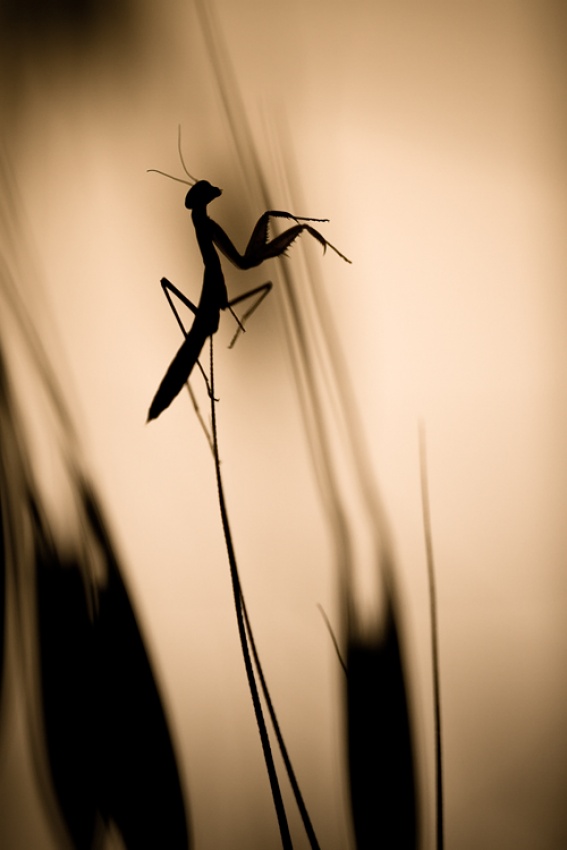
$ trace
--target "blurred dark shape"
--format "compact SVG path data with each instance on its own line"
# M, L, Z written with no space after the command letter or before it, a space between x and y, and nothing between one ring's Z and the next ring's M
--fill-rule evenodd
M358 850L374 850L379 847L400 850L414 850L418 845L413 747L402 657L393 604L389 600L381 639L366 642L351 640L347 642L347 701L348 751L352 816Z
M76 848L92 848L100 822L115 822L128 848L165 847L188 848L188 839L183 800L172 746L153 675L94 493L84 482L78 489L85 515L85 544L99 548L107 573L104 584L90 599L77 562L61 562L35 505L30 504L36 550L37 599L42 695L48 755L56 792Z
M113 27L119 26L125 33L129 7L129 0L0 0L0 26L6 40L40 39L45 42L55 38L62 40L67 39L79 44L85 44L92 41Z
M97 79L100 62L120 81L131 73L139 59L138 30L131 0L0 0L0 108L8 130L5 140L15 145L16 155L18 148L17 138L21 121L37 83L34 71L46 82L58 79L57 85L76 90L82 85L85 101L89 102L92 97L92 85Z
M16 415L10 419L10 395L0 346L0 503L2 507L1 539L10 539L10 551L2 544L2 640L4 636L6 571L11 570L18 606L25 600L15 619L26 643L31 634L39 669L32 669L40 684L27 691L29 701L38 693L39 706L28 706L31 716L40 713L44 742L30 729L39 783L47 781L41 769L44 748L52 782L67 829L77 850L94 848L111 821L117 826L128 850L150 847L187 848L189 843L184 803L175 757L158 691L106 526L93 491L77 470L70 470L83 534L70 556L61 556L31 483L27 458L19 456L23 443ZM31 563L22 564L16 552L28 552ZM35 587L36 603L29 605L30 587ZM36 622L29 623L27 612L36 611ZM47 788L40 788L47 802L52 798ZM57 827L58 813L50 812L53 823Z

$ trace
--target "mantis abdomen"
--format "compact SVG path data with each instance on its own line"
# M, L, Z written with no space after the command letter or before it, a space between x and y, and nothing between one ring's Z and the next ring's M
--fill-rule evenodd
M181 390L188 379L195 364L207 339L216 329L211 330L210 317L198 313L184 342L179 349L167 370L158 388L150 407L147 422L155 419L168 407ZM218 326L218 312L217 314L217 328Z

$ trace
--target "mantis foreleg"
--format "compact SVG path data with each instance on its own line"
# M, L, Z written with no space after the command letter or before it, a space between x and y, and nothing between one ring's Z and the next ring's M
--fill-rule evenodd
M311 225L300 223L310 221L326 221L322 219L315 219L295 216L290 213L279 211L268 211L261 216L254 228L244 254L240 254L223 229L214 220L209 220L210 234L215 244L235 266L241 269L247 269L260 265L263 261L283 255L302 232L306 231L322 245L325 251L328 246L347 262L352 262L329 242ZM277 217L290 219L298 223L269 240L269 217Z

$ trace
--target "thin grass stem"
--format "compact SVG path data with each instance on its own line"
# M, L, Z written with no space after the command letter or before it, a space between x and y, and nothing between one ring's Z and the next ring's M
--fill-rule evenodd
M329 619L324 609L321 604L316 604L322 616L323 620L331 638L337 657L345 675L348 675L347 665L342 656L337 639Z
M266 725L263 714L248 645L243 607L244 603L226 507L220 466L214 390L213 339L210 337L210 367L211 411L213 449L220 511L230 569L240 642L249 687L274 803L276 811L282 844L284 850L293 850L292 842L280 788L274 763Z
M251 625L249 620L244 598L241 591L241 603L248 636L264 697L289 780L300 815L312 850L321 850L306 807L283 737L265 678L253 635Z
M436 818L436 850L443 850L444 846L443 774L442 749L440 683L437 611L437 605L431 523L427 469L426 443L424 426L420 423L419 434L419 447L421 492L426 555L430 597L430 609L434 716L435 758Z

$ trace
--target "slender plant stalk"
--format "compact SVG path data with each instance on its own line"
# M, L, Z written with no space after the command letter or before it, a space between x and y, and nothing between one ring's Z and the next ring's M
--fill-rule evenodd
M344 659L343 659L337 639L329 619L322 605L318 604L317 606L321 614L332 641L337 657L345 675L348 675L347 665Z
M284 850L292 850L291 838L271 750L269 739L260 701L253 667L250 655L251 648L262 691L294 797L312 850L321 850L314 830L284 741L257 650L241 587L227 513L221 474L214 390L214 370L213 341L210 337L210 380L203 372L211 402L211 415L212 435L208 431L203 420L194 394L188 381L187 388L195 411L206 436L214 458L221 516L231 575L239 635L247 677L278 820ZM171 298L167 295L170 304L183 335L187 338L187 332Z
M220 462L214 393L214 371L212 337L211 339L211 357L210 380L211 402L212 444L218 489L220 510L230 568L240 640L247 676L261 741L284 848L292 848L292 844L263 714L250 655L251 650L266 705L295 800L312 850L321 850L306 807L287 749L263 671L247 610L238 572L228 519L220 469Z
M211 413L213 447L220 511L230 569L239 635L244 663L264 756L284 850L293 850L292 843L268 735L253 670L246 634L246 627L243 614L243 598L227 513L220 467L214 389L213 341L211 336L210 341L210 379Z
M434 716L435 756L436 820L436 844L437 850L443 850L444 844L443 783L440 686L436 587L435 583L433 550L428 485L425 431L423 425L419 427L419 444L421 491L427 566L430 596L430 609L433 683Z
M321 850L303 799L283 737L270 695L256 647L243 595L241 594L241 603L248 636L264 697L286 770L305 830L309 840L312 850Z

